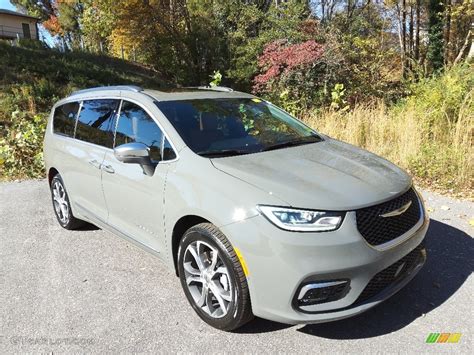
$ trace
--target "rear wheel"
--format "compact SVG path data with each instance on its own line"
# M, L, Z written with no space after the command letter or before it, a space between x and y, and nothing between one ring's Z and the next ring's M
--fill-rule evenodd
M53 178L51 182L51 192L53 205L55 214L60 225L64 228L69 230L76 229L86 224L86 222L78 219L73 216L68 195L65 188L64 183L60 175L56 174Z
M253 318L247 281L239 260L232 246L225 236L214 225L207 223L202 223L191 228L186 232L180 243L178 254L178 264L181 283L189 302L200 317L207 323L216 328L228 331L233 330L243 325Z

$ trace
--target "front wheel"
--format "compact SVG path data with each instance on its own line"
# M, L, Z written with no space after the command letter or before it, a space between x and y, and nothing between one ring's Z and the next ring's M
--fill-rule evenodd
M252 319L253 315L251 311L250 297L246 277L236 253L228 240L216 227L208 223L202 223L191 228L186 232L180 243L178 254L178 266L181 283L189 302L200 317L208 324L219 329L229 331L238 328Z

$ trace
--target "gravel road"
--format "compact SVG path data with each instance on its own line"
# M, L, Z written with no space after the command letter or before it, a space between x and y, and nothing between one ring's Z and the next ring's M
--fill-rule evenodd
M346 352L356 353L395 352L452 352L473 353L473 305L474 283L472 275L474 258L473 227L468 223L474 216L474 203L455 200L428 192L423 193L432 218L427 238L428 260L424 268L408 286L389 300L372 310L354 318L326 324L290 326L257 319L236 333L225 333L209 327L196 316L186 301L177 278L159 260L114 235L98 229L92 229L70 232L60 228L54 217L46 181L0 183L0 353L37 352L63 353L68 352L246 352L323 353ZM430 332L459 332L463 334L458 344L426 344L425 340Z

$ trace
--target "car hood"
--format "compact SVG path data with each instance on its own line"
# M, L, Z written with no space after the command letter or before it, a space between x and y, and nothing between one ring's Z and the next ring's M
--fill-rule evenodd
M411 185L411 178L407 173L390 162L369 152L351 145L327 137L322 142L258 153L222 158L212 159L213 165L220 170L259 188L275 196L290 206L296 207L329 210L353 210L382 202L392 198L406 191Z

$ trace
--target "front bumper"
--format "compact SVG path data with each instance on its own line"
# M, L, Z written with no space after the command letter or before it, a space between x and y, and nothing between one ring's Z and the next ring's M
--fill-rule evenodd
M236 223L221 227L222 232L229 238L234 247L239 249L247 265L249 273L247 277L250 291L253 313L262 318L289 324L326 322L345 318L359 314L373 307L389 297L405 286L421 268L424 262L424 254L407 274L363 302L359 302L359 297L374 276L406 256L421 244L428 228L429 221L425 216L408 232L395 240L388 248L378 249L369 245L357 230L354 212L348 212L339 230L323 233L299 233L283 231L274 226L261 215ZM350 288L343 298L334 301L313 305L303 310L294 305L295 296L305 282L350 279Z

